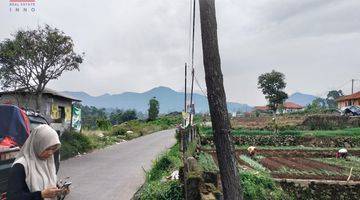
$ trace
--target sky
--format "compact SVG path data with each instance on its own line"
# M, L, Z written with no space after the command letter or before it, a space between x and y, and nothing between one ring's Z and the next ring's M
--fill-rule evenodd
M285 74L287 86L285 91L289 93L299 92L321 96L325 96L327 91L340 88L349 94L351 88L350 79L360 79L360 0L216 0L219 47L225 88L228 101L258 105L267 103L257 85L257 79L260 74L276 70ZM73 38L76 52L86 54L79 71L64 73L62 77L49 83L48 87L61 91L83 91L95 96L106 93L115 94L128 91L143 92L158 86L166 86L178 91L184 91L184 62L190 62L189 44L190 38L190 0L153 0L149 1L131 0L109 0L105 1L85 0L36 0L35 12L10 12L9 0L0 0L0 41L8 38L19 29L31 29L47 24L60 29ZM203 66L199 13L197 4L196 11L195 42L195 73L201 87L206 90ZM355 91L360 90L360 81L355 81ZM200 92L199 86L195 86L195 91Z

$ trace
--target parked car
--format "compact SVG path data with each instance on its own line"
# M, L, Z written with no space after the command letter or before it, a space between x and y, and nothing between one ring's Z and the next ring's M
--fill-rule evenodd
M360 106L349 106L347 107L346 107L341 110L341 114L347 116L360 116Z
M19 107L11 105L0 105L0 158L0 194L6 193L7 189L9 171L21 147L25 142L32 130L38 126L44 124L49 124L45 118L39 114L33 111L21 109ZM58 150L54 155L55 164L58 171L60 163L60 156Z

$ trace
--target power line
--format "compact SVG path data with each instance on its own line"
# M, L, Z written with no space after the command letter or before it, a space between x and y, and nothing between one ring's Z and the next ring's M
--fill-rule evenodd
M197 85L203 94L203 95L207 97L207 95L204 91L199 82L195 74L195 80Z

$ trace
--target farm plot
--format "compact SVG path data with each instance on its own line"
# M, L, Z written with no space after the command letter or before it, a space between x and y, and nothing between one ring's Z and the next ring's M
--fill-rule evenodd
M349 166L356 166L356 169L350 178L350 180L356 181L360 181L360 174L358 173L359 165L356 159L347 161L348 160L334 158L335 153L327 150L279 150L271 150L267 151L262 149L262 152L257 152L262 156L258 156L253 159L257 161L268 170L272 177L284 179L300 179L323 180L340 180L344 181L348 179L350 172Z
M244 150L237 150L236 155L239 166L244 169L252 169L269 173L273 178L286 179L298 179L321 180L345 181L349 178L350 168L353 168L350 180L355 181L360 181L360 158L355 156L350 156L347 160L334 158L335 152L328 153L328 150L298 150L294 149L290 150L270 149L268 150L264 149L260 149L255 157L251 158L247 156ZM208 151L212 156L217 165L217 157L215 151ZM358 154L358 151L354 151L356 154Z

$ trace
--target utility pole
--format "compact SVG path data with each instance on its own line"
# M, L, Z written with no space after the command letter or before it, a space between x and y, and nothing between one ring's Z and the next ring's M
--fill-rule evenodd
M187 63L185 63L185 84L184 99L184 112L186 116L187 110ZM183 124L185 128L187 121L187 120L185 117L183 120Z
M192 76L191 89L190 104L190 125L192 125L193 121L193 117L194 113L193 110L194 112L193 99L194 83L194 69L192 66Z
M215 9L215 0L199 0L200 4L201 30L202 39L203 59L205 71L205 75L210 113L214 135L214 143L215 143L221 178L223 191L225 200L243 200L242 189L236 161L234 153L234 146L230 130L230 122L227 108L225 91L224 88L220 57L218 48L216 16Z
M352 95L354 92L354 81L356 80L352 79Z

